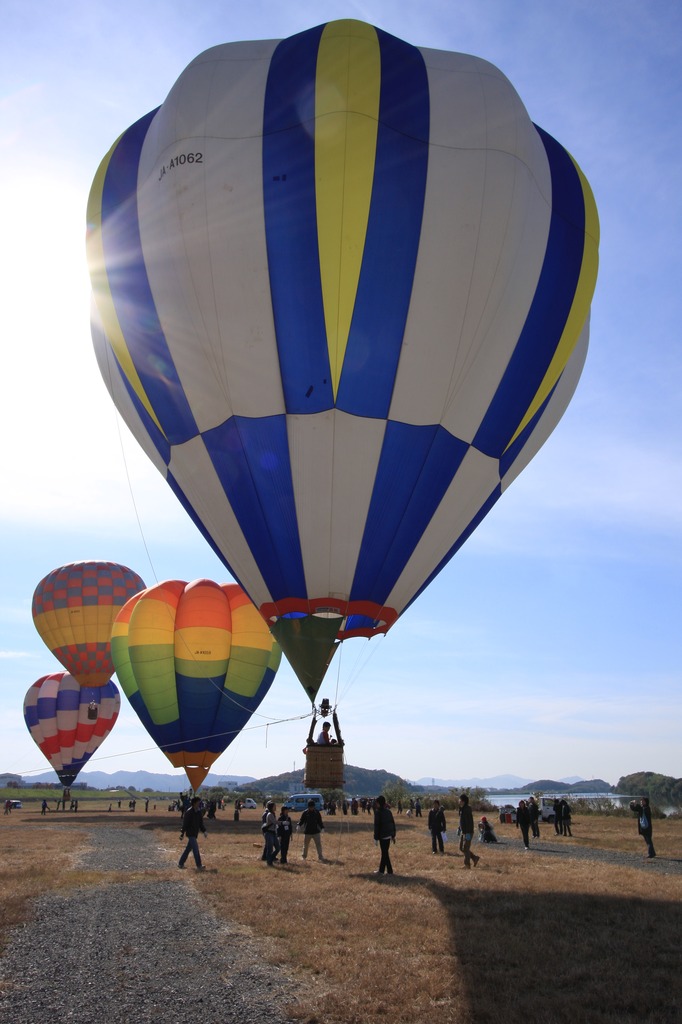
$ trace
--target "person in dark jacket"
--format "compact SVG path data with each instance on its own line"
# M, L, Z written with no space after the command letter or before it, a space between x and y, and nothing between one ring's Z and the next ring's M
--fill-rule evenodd
M183 817L182 829L180 835L181 840L187 836L187 844L179 860L178 867L182 869L191 851L193 855L197 870L204 870L201 859L198 841L199 832L207 835L203 822L203 815L199 808L200 801L198 797L193 797L191 802Z
M308 807L303 813L298 824L298 830L303 829L304 833L304 847L302 855L302 859L307 859L308 848L311 840L315 843L319 861L324 861L321 843L321 833L325 830L320 812L315 807L315 800L308 800Z
M432 807L428 815L428 827L431 834L432 844L432 853L436 854L437 852L444 853L444 843L442 834L447 830L446 821L443 809L442 809L437 798L433 803Z
M464 855L464 869L470 869L472 860L475 867L478 863L480 857L471 853L471 844L473 837L474 826L472 809L469 805L469 795L462 793L459 798L459 823L463 840L462 848Z
M498 841L492 826L484 815L480 820L478 826L480 841L488 843L497 843Z
M561 803L561 799L557 797L553 800L554 821L555 833L558 835L563 835L563 828L562 821L563 809Z
M540 838L539 825L539 807L535 797L531 796L528 802L528 807L530 818L531 833L533 838Z
M391 810L387 807L385 797L381 795L376 798L374 814L374 840L379 844L381 852L381 859L377 873L393 874L393 870L389 855L389 851L391 842L395 843L395 836L396 832L394 820Z
M525 800L521 799L519 802L516 815L516 825L521 831L525 850L529 850L529 833L531 821L529 810Z
M569 804L565 798L562 798L560 802L561 812L561 823L562 835L572 837L571 824L571 809Z
M261 827L265 843L264 854L267 865L270 866L277 862L277 857L280 851L280 846L278 835L277 819L275 815L276 807L275 802L271 800L267 802L266 809L262 817L262 823Z
M644 839L647 846L647 858L654 858L656 855L652 840L652 815L648 797L642 797L639 802L633 801L630 804L630 809L638 815L638 832Z
M292 834L293 824L286 807L282 807L277 823L277 834L280 845L280 864L287 864L288 851Z

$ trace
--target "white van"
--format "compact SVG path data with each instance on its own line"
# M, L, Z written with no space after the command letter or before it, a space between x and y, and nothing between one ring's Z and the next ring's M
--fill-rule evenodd
M539 811L539 816L541 821L553 824L555 820L555 816L554 803L557 798L555 797L541 797L538 799Z
M305 792L307 793L292 794L283 805L288 811L296 813L301 813L308 808L308 802L312 799L315 803L315 809L322 812L324 804L324 800L321 794L314 792Z

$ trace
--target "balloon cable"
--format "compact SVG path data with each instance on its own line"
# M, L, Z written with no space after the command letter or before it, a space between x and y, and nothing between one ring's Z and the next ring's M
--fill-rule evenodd
M158 578L146 539L134 494L124 446L121 428L121 417L114 406L114 415L124 469L132 505L143 545L154 580L158 583ZM109 391L113 396L113 375L110 361L112 357L110 346L106 345L106 357Z
M309 717L309 713L284 719L272 720L266 723L246 726L240 729L228 730L221 733L212 732L204 736L193 737L189 740L179 741L175 743L162 745L154 744L150 746L121 752L114 754L107 754L89 758L87 762L88 769L97 762L124 757L129 757L153 751L159 751L164 752L178 747L182 747L183 743L204 741L223 736L238 736L245 732L263 728L268 729L270 725L278 725L302 720ZM18 770L17 774L28 776L45 771L44 767L34 769ZM53 771L57 770L51 765Z
M379 642L370 644L368 640L367 645L363 645L358 649L358 653L354 665L351 669L347 681L340 694L339 700L344 700L352 687L354 686L358 679L366 673L368 664L374 656L381 645ZM371 639L379 641L384 638L385 634L381 634L377 637Z

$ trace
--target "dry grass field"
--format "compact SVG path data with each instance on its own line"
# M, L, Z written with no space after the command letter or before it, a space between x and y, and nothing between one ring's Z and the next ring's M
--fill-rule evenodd
M475 845L482 858L477 869L466 871L455 843L448 843L444 855L432 856L424 820L399 820L398 840L391 850L395 876L375 876L379 856L373 842L370 816L328 818L323 843L326 863L301 859L302 837L293 837L289 864L268 868L261 860L260 811L245 812L237 824L227 812L208 824L209 836L201 841L206 873L178 872L174 864L180 850L178 815L110 813L89 806L87 813L40 816L38 810L24 810L0 819L4 855L0 869L0 938L30 911L28 897L49 887L84 884L73 857L87 842L88 831L101 825L152 828L169 854L165 865L150 865L150 870L164 872L171 882L188 879L204 897L207 907L237 923L262 942L264 957L298 980L297 998L286 1007L292 1020L313 1024L373 1024L385 1021L440 1024L628 1022L677 1023L682 1019L680 944L682 937L682 873L664 874L664 861L682 858L682 818L656 821L654 835L659 861L643 864L644 845L631 818L574 817L574 838L555 842L628 854L634 866L565 857L540 850L524 853L514 826L497 826L498 846ZM554 843L554 832L544 825L543 836Z

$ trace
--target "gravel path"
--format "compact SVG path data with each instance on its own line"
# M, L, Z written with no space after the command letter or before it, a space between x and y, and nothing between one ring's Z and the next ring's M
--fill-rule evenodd
M199 1024L280 1024L288 1020L278 1006L292 994L292 984L283 973L263 960L257 943L235 927L216 918L201 902L190 882L192 869L174 879L154 878L149 869L166 871L173 863L151 833L144 830L101 827L91 832L89 849L78 861L83 870L148 872L144 880L108 883L44 894L35 901L35 919L15 931L6 954L0 961L0 1022L8 1024Z

